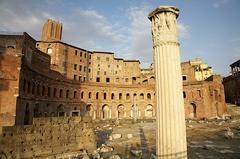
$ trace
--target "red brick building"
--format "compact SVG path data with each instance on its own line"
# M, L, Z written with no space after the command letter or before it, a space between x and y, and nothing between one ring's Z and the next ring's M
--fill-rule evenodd
M117 119L128 118L130 119L134 117L142 119L155 118L155 85L154 68L141 69L139 60L128 60L114 57L114 53L94 51L90 51L62 42L61 39L62 24L49 21L44 26L42 40L36 41L26 33L16 34L0 35L0 126L13 125L31 124L33 117L80 116L87 114L91 116L93 120ZM227 110L224 95L224 90L220 76L212 75L204 70L209 68L202 65L193 65L191 61L182 63L183 82L186 118L201 118L220 117L226 114ZM54 25L46 25L49 23L54 23Z
M238 60L230 65L231 69L231 75L228 76L224 78L223 82L225 90L225 92L226 102L234 104L240 105L240 60Z

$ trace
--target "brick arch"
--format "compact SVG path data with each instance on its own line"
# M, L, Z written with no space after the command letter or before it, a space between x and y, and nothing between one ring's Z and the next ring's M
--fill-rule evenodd
M121 118L119 119L126 117L126 110L123 104L119 104L117 107L117 118Z
M145 117L148 118L152 118L154 116L154 112L153 105L151 104L147 104L145 108Z
M96 107L92 104L87 104L86 106L86 110L89 116L91 116L93 120L96 119Z
M109 105L108 104L104 104L101 108L101 118L105 120L106 119L110 119L111 117L111 110Z

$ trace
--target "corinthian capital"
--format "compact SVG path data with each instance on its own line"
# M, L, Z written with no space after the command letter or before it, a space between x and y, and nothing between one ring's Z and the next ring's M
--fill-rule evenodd
M173 42L178 43L178 35L176 27L177 24L176 19L178 17L179 13L179 9L175 7L169 6L163 6L156 8L154 11L149 14L148 18L151 20L152 24L152 35L154 46L161 44L163 42Z

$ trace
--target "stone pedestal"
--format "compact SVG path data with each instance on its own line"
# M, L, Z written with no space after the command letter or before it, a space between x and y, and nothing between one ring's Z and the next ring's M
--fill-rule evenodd
M151 20L152 30L152 34L154 54L154 62L156 83L155 87L156 95L156 113L157 121L156 148L156 154L158 159L183 159L187 158L186 131L185 123L184 106L183 94L181 69L180 62L180 55L178 37L176 25L177 24L176 19L178 16L179 12L178 8L170 6L160 6L150 13L148 18Z

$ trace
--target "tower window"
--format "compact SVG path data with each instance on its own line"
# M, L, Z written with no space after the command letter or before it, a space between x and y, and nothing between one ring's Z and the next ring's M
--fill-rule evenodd
M100 82L100 77L97 77L96 80L96 82Z

